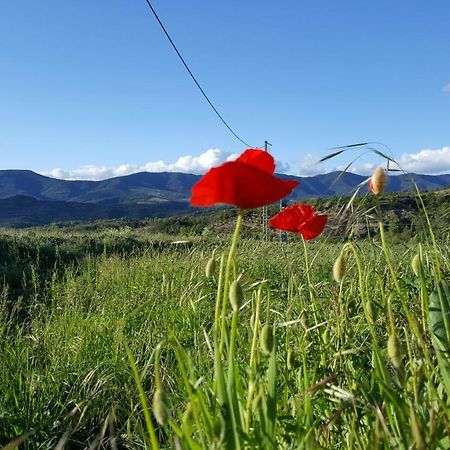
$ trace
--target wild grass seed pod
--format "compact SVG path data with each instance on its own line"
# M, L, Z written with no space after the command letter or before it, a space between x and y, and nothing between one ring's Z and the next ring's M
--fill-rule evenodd
M170 405L168 397L166 393L162 388L159 388L154 392L152 405L153 407L153 411L156 421L162 426L166 425L170 417Z
M369 184L369 188L375 195L379 195L384 193L387 183L387 179L386 170L380 167L377 167L373 173L370 179Z
M274 345L274 332L273 327L269 324L265 324L262 329L261 331L260 338L260 347L263 354L268 355L272 352Z
M230 287L229 296L230 303L232 307L233 311L235 311L239 310L242 305L244 301L244 296L242 288L240 283L239 280L234 280Z
M342 252L341 252L335 261L333 267L333 276L334 280L338 283L341 283L344 277L346 270L346 261L345 257Z

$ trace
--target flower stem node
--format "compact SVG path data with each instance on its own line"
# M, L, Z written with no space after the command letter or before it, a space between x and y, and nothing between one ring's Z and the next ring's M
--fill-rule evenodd
M265 324L262 329L261 331L260 340L260 347L263 354L268 355L272 352L274 345L274 332L273 327L269 324Z
M162 426L166 425L170 417L170 405L168 397L166 393L163 389L159 388L155 392L153 398L153 411L156 421Z
M242 305L244 301L244 294L240 283L239 280L234 280L230 287L229 294L230 305L231 304L233 311L235 311L239 310Z

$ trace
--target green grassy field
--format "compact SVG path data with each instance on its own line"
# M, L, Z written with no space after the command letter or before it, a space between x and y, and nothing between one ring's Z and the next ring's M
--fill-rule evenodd
M241 237L235 256L229 259L231 235L218 238L207 232L191 238L188 243L170 244L178 238L125 229L90 232L53 230L4 232L0 242L0 268L4 284L0 304L0 445L33 449L68 448L213 448L356 449L379 448L414 449L449 448L450 342L450 294L445 281L450 279L449 233L438 233L436 240L430 230L410 240L381 239L380 233L357 241L323 238L303 243L297 236L284 243ZM333 280L333 264L341 252L346 264L343 282ZM244 294L229 295L228 281L238 280ZM410 264L417 253L416 266L415 275Z

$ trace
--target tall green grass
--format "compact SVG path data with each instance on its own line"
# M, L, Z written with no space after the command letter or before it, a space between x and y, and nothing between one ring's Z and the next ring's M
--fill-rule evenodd
M201 241L189 248L166 246L133 252L88 252L67 263L55 262L44 281L32 284L35 288L16 296L13 304L8 288L3 289L0 318L0 443L4 445L22 435L24 449L77 448L352 448L445 449L450 447L448 420L450 326L448 289L450 254L443 235L423 242L420 247L381 241L379 234L370 240L338 244L320 240L306 243L293 239L287 244L242 239L227 265L228 245L215 241ZM344 248L347 269L341 284L332 280L332 265ZM239 279L244 296L239 309L229 304L229 283ZM205 268L214 251L215 267L212 277L206 277ZM416 275L410 263L418 252L420 261ZM33 261L29 259L29 270L33 272Z

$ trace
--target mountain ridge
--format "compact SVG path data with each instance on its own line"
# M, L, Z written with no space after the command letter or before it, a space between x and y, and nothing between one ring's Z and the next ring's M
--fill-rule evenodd
M64 180L50 177L28 170L9 170L0 170L0 199L4 199L18 195L24 195L47 201L62 201L86 203L97 203L104 202L108 204L135 203L153 203L163 201L188 201L193 184L202 176L178 172L143 172L96 181L86 180ZM280 174L281 178L290 178L298 180L300 185L290 197L291 199L340 195L350 195L358 185L368 178L366 176L345 172L331 172L308 177L299 177ZM436 175L408 174L390 176L387 191L392 192L399 192L411 190L413 178L420 189L424 190L445 188L450 185L450 174ZM368 188L362 187L363 192Z
M98 181L82 180L62 180L41 175L29 170L0 170L0 226L15 227L36 226L56 222L84 221L123 218L141 219L148 217L165 217L177 214L188 214L197 210L189 205L191 188L202 176L177 172L142 172ZM290 201L351 195L360 184L360 193L367 192L367 185L363 183L368 177L351 173L332 172L309 177L297 177L278 174L283 178L293 178L301 183L286 200ZM450 174L436 175L404 174L389 177L387 192L403 192L412 190L414 179L421 191L439 189L450 186Z

